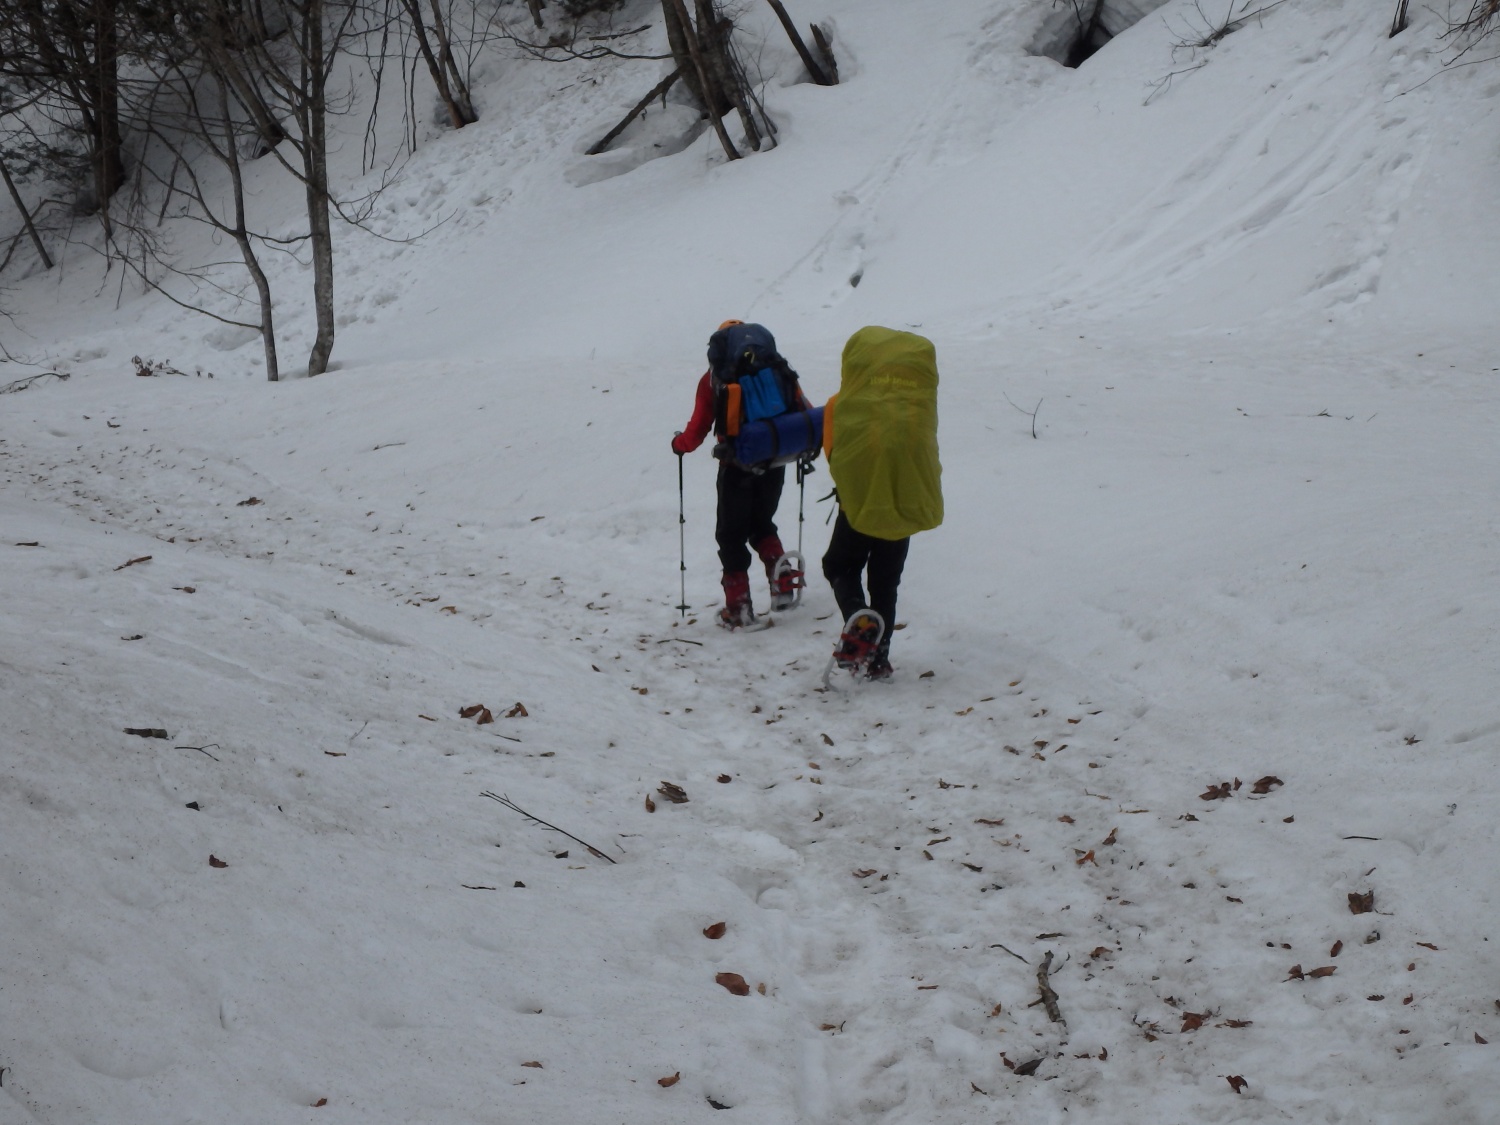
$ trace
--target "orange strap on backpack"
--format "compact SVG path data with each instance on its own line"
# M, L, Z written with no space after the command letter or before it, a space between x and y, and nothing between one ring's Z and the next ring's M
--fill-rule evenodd
M726 406L725 413L725 423L726 437L736 437L739 433L743 414L741 398L741 387L736 383L731 383L724 388Z

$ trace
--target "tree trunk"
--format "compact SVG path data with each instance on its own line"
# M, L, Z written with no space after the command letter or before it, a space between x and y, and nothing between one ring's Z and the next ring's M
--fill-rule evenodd
M94 52L92 80L96 127L95 148L95 185L102 213L108 228L108 202L125 182L119 114L118 36L116 0L93 0Z
M711 71L712 77L726 102L737 110L751 148L757 151L761 148L761 135L752 113L747 83L731 52L728 36L734 24L716 11L714 0L695 0L697 12L700 49Z
M1399 0L1393 20L1389 38L1394 37L1406 29L1408 25L1408 12L1409 0Z
M275 335L273 300L268 280L260 264L247 228L243 179L238 152L236 131L229 109L231 102L229 85L221 72L218 78L224 138L224 159L230 173L234 214L234 227L230 232L240 251L245 265L257 290L267 379L272 382L279 382L279 363Z
M700 105L707 105L707 99L696 67L693 53L689 47L689 37L692 33L691 24L685 27L672 0L662 0L663 17L670 50L689 92Z
M447 111L451 125L455 128L460 128L469 123L448 86L447 79L429 41L418 0L401 0L410 20L419 51L427 66L430 76Z
M303 159L314 283L314 304L317 332L308 363L308 376L325 373L333 349L335 337L334 302L334 271L327 158L326 119L326 74L323 34L324 0L307 0L302 6L303 25L300 31L302 41L301 76L303 92L300 104L303 132Z
M703 103L726 154L731 160L741 158L725 128L719 107L717 93L708 64L704 58L699 34L694 31L683 0L663 0L664 4L670 4L674 10L683 32L687 51L690 56L693 72L697 74L699 88L704 94Z
M457 104L465 124L477 122L477 116L473 108L470 93L453 57L451 38L449 34L439 6L439 0L430 0L433 16L434 33L438 41L440 58L449 80L453 98Z
M768 0L807 70L815 83L826 86L834 84L824 72L807 47L786 10L781 0Z

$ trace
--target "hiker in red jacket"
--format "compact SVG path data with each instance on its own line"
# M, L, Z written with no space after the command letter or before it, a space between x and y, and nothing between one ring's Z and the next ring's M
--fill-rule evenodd
M708 353L710 366L698 382L693 413L688 425L672 439L672 451L680 456L698 449L712 428L715 435L714 457L718 460L716 536L726 603L719 615L720 624L732 629L755 624L748 574L752 547L763 563L771 586L771 607L774 611L792 606L803 583L802 570L776 567L785 554L774 519L784 485L785 467L743 466L735 460L732 441L743 422L791 409L808 409L794 373L775 349L774 337L762 326L729 319L710 338ZM772 405L760 405L756 376L769 376L760 383L771 390Z

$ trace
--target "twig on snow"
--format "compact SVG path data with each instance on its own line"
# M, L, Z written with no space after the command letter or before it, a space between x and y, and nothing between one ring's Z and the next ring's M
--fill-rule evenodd
M64 381L71 377L66 373L50 371L44 371L15 380L0 388L0 394L13 393L28 389L38 380L51 377Z
M1003 396L1010 405L1019 412L1027 415L1031 420L1031 435L1033 439L1037 439L1036 426L1036 418L1044 399L1039 399L1037 406L1033 411L1029 412L1018 406L1002 391Z
M559 833L581 845L597 858L603 858L613 864L618 863L614 859L580 838L526 811L505 795L498 795L490 791L484 791L479 795L493 800L521 816L528 821L549 830Z
M1058 996L1050 984L1049 976L1054 954L1049 950L1037 971L1037 979L1041 994L1040 1000L1052 1022L1065 1023L1058 1005Z
M195 750L204 754L217 762L220 760L208 752L208 747L221 748L218 743L211 743L204 746L175 746L174 749L186 749Z
M1002 944L998 943L993 943L990 948L999 948L1019 960L1025 965L1030 963L1023 957Z

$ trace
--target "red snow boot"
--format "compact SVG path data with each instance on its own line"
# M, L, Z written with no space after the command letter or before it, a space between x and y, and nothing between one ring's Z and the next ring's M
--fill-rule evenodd
M719 622L724 628L734 629L754 625L756 620L752 605L747 571L725 572L721 581L725 594L726 606L719 612Z

